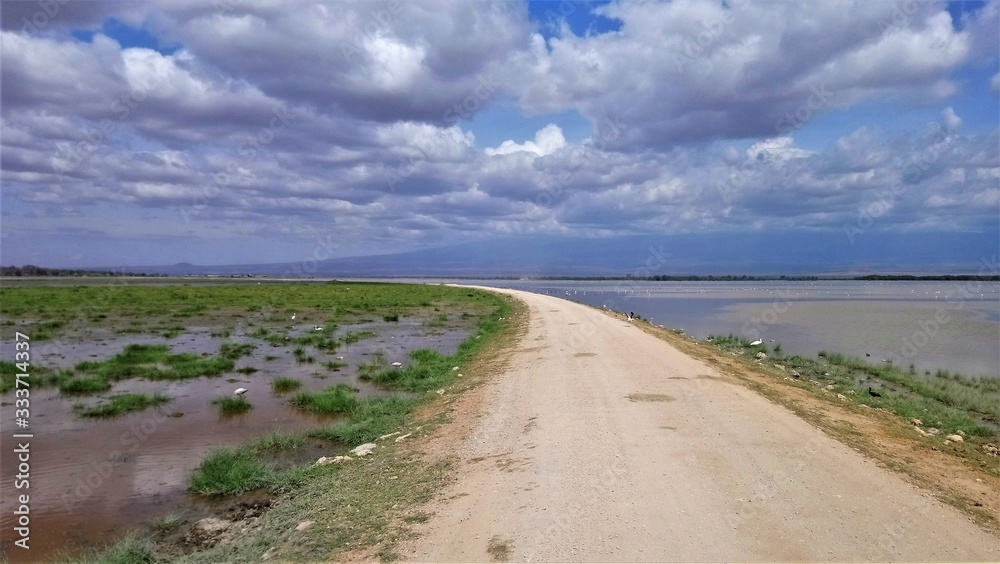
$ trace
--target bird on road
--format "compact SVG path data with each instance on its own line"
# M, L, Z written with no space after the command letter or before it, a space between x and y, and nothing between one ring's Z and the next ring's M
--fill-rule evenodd
M762 344L764 342L760 339L758 339L750 343L751 346L757 346Z
M872 387L870 387L869 386L868 391L871 397L882 397L881 394L872 390Z
M242 388L238 388L234 391L234 395L238 396L242 399L248 391L246 388Z

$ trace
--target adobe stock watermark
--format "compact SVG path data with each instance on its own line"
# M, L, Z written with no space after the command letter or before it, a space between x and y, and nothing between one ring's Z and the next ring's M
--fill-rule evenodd
M72 493L62 492L61 499L66 510L73 510L75 505L94 495L97 491L106 486L113 473L115 468L125 463L129 454L137 453L143 443L149 439L157 430L162 422L166 420L168 416L163 412L158 411L156 416L146 416L137 424L133 425L119 435L117 447L106 455L103 459L91 459L88 466L80 471L80 476L72 486Z
M379 9L369 10L369 16L365 23L359 26L350 41L340 41L341 53L345 60L353 63L356 58L360 58L365 51L365 41L375 41L388 34L391 24L403 11L405 4L402 0L389 0Z
M943 152L954 142L952 136L948 135L947 129L937 122L932 122L927 126L935 130L933 142L918 155L914 161L907 165L903 172L903 181L895 183L887 188L874 191L872 199L862 204L853 223L843 223L843 232L849 243L853 244L858 236L862 235L874 225L877 220L889 212L900 198L907 192L907 186L918 183L926 173L938 160Z
M442 120L453 127L445 130L438 130L433 137L419 138L412 144L419 154L400 158L394 168L389 169L383 165L383 177L390 192L395 193L397 187L416 172L420 163L430 160L433 156L436 143L443 141L447 143L462 143L461 134L453 128L461 120L469 118L495 96L500 84L494 81L492 73L476 76L475 85L463 98L445 109L442 114Z
M686 66L697 62L704 67L706 72L711 71L714 65L702 57L708 49L721 37L726 28L737 19L737 11L749 5L750 0L731 0L722 10L722 15L718 18L707 21L699 20L699 29L685 36L683 40L680 52L675 51L670 54L670 58L679 72L684 71Z
M26 16L22 18L22 23L21 32L26 35L36 35L47 27L59 13L62 7L69 3L72 0L37 0L36 4L39 8L30 17Z
M222 189L228 187L237 177L249 175L243 168L246 163L256 160L267 145L273 142L279 133L288 127L294 116L290 113L287 106L283 105L273 109L266 125L260 127L254 134L245 136L237 148L237 154L245 160L232 161L226 165L225 170L215 173L212 178L212 183L199 189L197 193L193 195L189 206L180 206L179 211L185 222L190 223L194 215L207 207L209 201L218 196Z
M140 83L131 85L128 92L112 100L109 105L111 111L116 115L116 119L105 118L100 121L95 128L86 129L82 132L85 139L69 146L61 146L52 163L52 170L57 175L60 185L67 176L89 160L95 152L108 143L111 135L116 132L120 124L124 123L141 104L147 99L151 92L159 87L167 77L157 74L145 75Z
M955 285L945 294L943 299L944 305L935 309L934 314L916 323L917 327L910 335L903 337L899 355L907 360L911 360L918 355L920 351L935 339L943 327L951 323L956 313L963 311L973 298L982 294L983 286L980 280L970 280ZM996 255L981 258L977 276L981 277L1000 274L1000 258Z
M787 312L793 303L798 299L797 295L787 288L779 288L776 292L778 297L773 300L771 304L758 315L753 316L750 320L741 325L740 331L743 337L749 339L756 339L764 335L768 327L775 325L779 320L780 316Z

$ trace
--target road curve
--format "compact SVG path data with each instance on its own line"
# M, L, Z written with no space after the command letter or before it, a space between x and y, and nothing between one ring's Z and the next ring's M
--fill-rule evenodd
M968 518L783 409L625 321L559 298L503 289L529 306L529 328L505 372L485 386L483 413L456 450L461 462L457 480L433 508L434 516L418 531L422 534L402 555L409 561L660 561L1000 561L1000 540L973 524Z

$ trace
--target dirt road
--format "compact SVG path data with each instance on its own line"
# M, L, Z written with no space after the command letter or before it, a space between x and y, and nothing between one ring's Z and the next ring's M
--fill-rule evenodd
M794 416L627 322L558 298L510 291L530 307L530 327L506 371L482 389L481 413L456 447L461 461L458 481L432 509L435 515L418 531L423 535L402 554L405 559L427 561L976 561L1000 561L1000 540L974 525L968 518Z

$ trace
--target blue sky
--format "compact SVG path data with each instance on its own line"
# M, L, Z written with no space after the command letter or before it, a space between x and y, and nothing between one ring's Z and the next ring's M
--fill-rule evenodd
M855 244L853 232L926 236L959 234L979 249L1000 248L1000 2L677 0L673 2L215 2L182 1L2 3L2 106L0 263L62 267L279 262L386 253L510 239L524 245L556 239L585 248L593 240L637 237L786 237L794 247L797 233ZM885 256L925 256L888 235ZM956 265L925 259L924 270Z

